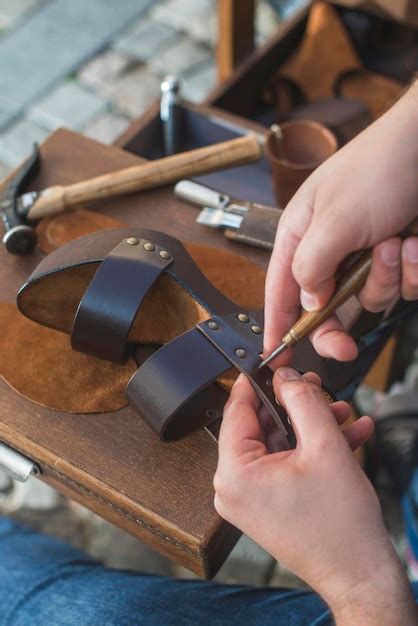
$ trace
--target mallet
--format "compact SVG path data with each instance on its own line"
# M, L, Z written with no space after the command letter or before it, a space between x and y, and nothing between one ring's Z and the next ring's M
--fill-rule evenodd
M31 224L45 217L54 215L80 205L115 196L154 188L175 182L181 179L197 176L217 170L252 162L260 158L262 153L262 139L253 134L137 165L66 186L58 185L47 188L40 192L29 192L19 196L22 187L34 173L39 164L39 151L36 145L32 155L6 186L0 199L0 206L5 231L3 242L11 254L24 254L32 251L36 244L36 234Z

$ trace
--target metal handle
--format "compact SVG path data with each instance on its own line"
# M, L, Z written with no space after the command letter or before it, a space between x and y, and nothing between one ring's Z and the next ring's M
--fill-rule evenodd
M188 202L201 206L215 208L223 208L227 206L230 200L229 196L218 192L203 185L187 180L182 180L176 184L174 190L176 196Z
M24 456L10 447L0 442L0 470L2 470L12 478L21 482L26 482L31 475L36 475L40 473L40 468L30 459Z

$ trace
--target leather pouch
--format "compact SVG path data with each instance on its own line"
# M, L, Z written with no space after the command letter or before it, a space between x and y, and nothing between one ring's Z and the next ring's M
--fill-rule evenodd
M249 207L243 218L239 228L236 230L228 229L224 230L226 238L269 250L273 249L274 242L279 220L283 210L281 210L255 203L252 203Z

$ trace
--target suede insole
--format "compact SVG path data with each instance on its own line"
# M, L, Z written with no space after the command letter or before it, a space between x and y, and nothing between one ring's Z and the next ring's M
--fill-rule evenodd
M19 313L13 305L0 304L0 314L9 330L1 345L0 373L12 387L33 401L48 407L70 412L84 413L116 410L125 405L124 389L136 366L132 361L121 367L71 350L69 335L77 305L99 264L91 264L58 272L39 282L26 302L26 308L37 307L36 317L51 327L57 327L57 320L64 333L36 324ZM163 275L149 292L133 325L129 339L137 343L165 343L208 317L208 312L170 277ZM242 257L224 250L193 244L185 244L186 249L203 272L219 291L245 309L255 310L263 307L265 271ZM42 249L49 251L82 235L100 230L122 226L121 222L92 211L80 209L42 221L38 227ZM228 375L218 382L229 388L235 376Z
M365 71L350 73L340 78L338 90L340 95L344 97L356 99L362 102L369 110L373 118L376 119L384 113L400 98L406 88L398 81L380 74Z
M331 97L334 93L334 85L339 75L353 69L358 69L362 67L361 61L335 9L328 4L319 2L313 5L310 11L304 37L298 49L281 67L278 76L296 84L301 90L308 101Z
M369 110L374 120L396 102L403 92L404 87L400 82L377 73L366 71L348 34L335 9L326 3L315 3L311 8L303 40L296 52L282 65L277 75L276 98L280 119L286 117L292 108L292 99L298 93L298 98L309 102L335 96L337 91L340 96L361 101Z
M127 382L136 369L136 365L131 359L124 365L117 365L76 352L71 349L68 335L46 328L31 321L22 315L12 303L0 303L0 321L1 327L8 330L0 335L0 374L10 386L27 398L38 404L62 411L82 413L114 411L126 405L124 390Z

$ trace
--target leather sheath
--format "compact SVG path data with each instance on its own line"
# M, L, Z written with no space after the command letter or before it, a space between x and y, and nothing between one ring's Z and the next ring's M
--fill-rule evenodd
M267 408L281 430L288 436L290 446L295 443L294 435L284 410L275 400L272 382L272 371L268 368L257 370L263 346L262 312L241 311L213 286L202 273L179 241L162 233L136 229L118 229L85 236L58 249L43 260L19 291L18 305L23 314L42 324L72 334L72 347L95 356L120 363L132 353L139 367L127 385L126 396L131 405L163 441L173 441L209 424L221 416L228 393L217 381L224 374L234 368L243 373L250 381L260 400ZM144 344L129 343L129 332L147 293L158 285L158 280L165 273L184 291L186 297L192 297L207 313L207 319L166 343L144 351ZM92 265L97 269L85 284L84 293L74 311L74 320L70 327L61 319L54 318L54 309L62 299L62 294L53 289L37 290L41 283L57 277L58 272L71 272L86 276L85 269ZM33 304L36 293L40 294L35 309Z
M237 230L225 229L225 236L230 239L272 251L278 224L282 210L262 205L252 202L243 218L240 226Z

